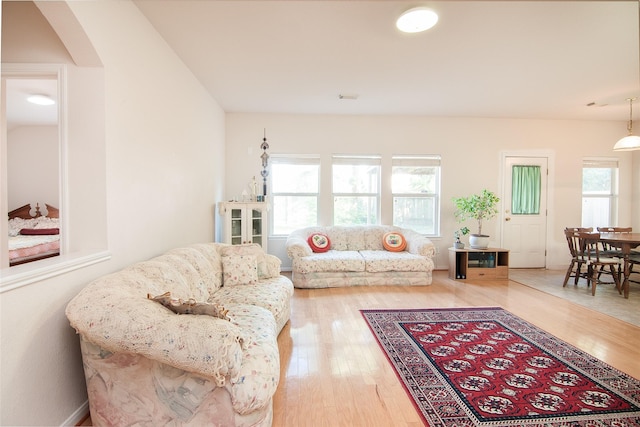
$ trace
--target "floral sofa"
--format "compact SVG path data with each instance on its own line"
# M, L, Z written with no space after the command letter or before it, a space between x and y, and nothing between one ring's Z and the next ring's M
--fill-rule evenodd
M290 301L294 291L291 281L280 273L280 259L263 252L259 245L229 245L217 243L204 243L172 250L158 257L134 264L120 271L99 278L84 288L67 306L66 313L71 325L79 334L91 414L93 425L180 426L271 426L273 416L272 399L281 376L277 337L290 317ZM176 314L171 309L196 306L206 308L208 314ZM172 301L163 305L159 296L168 296Z
M371 226L344 226L310 227L296 230L289 235L286 242L287 253L292 262L292 278L295 288L319 288L362 285L431 285L434 264L432 258L435 254L435 247L430 239L412 230L391 226ZM405 247L397 247L400 251L385 249L384 236L399 234L404 238ZM318 252L313 240L317 235L326 236L328 244L324 252Z

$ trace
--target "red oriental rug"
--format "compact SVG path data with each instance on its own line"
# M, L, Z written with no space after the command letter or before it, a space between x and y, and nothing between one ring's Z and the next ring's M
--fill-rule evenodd
M491 427L514 426L559 427L605 426L618 427L640 426L640 382L503 309L487 308L400 310L360 310L426 425L434 427L486 426Z

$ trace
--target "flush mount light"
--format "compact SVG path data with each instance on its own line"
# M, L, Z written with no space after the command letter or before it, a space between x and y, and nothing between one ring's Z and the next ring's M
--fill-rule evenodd
M397 27L400 31L408 33L415 33L427 30L433 27L438 21L438 15L433 10L423 7L416 7L406 11L397 19L396 24Z
M27 100L29 102L37 105L46 106L54 105L55 104L55 100L53 100L50 96L46 95L39 94L35 94L28 97Z

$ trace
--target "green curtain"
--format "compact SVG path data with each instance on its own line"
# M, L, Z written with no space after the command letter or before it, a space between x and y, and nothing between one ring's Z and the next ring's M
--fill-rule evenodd
M540 208L541 176L540 166L518 165L514 165L512 169L512 201L511 214L516 215L539 214Z

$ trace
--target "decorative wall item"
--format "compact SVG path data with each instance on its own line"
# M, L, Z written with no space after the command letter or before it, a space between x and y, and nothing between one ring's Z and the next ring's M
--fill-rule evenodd
M266 135L266 130L265 128L264 133L263 141L261 145L263 152L261 156L263 169L261 172L263 179L263 197L267 197L267 181L268 171L267 169L269 156L267 153L267 149L269 149L269 146L267 142Z

